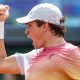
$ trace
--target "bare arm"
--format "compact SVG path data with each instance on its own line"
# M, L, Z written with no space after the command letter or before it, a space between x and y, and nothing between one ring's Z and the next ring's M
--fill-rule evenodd
M4 44L4 23L7 18L8 18L9 14L8 12L9 8L10 7L0 4L0 58L5 58L7 56L6 53L5 47Z
M7 57L5 48L4 43L4 39L0 39L0 73L3 74L20 74L20 71L18 66L17 65L15 58L11 56Z
M4 39L0 39L0 58L5 58L7 56L6 53L5 47L4 44Z
M9 14L5 12L7 11L5 10L9 10L9 7L4 5L0 5L0 22L1 26L0 24L0 73L3 74L1 73L6 74L6 73L11 74L16 74L20 73L20 71L17 65L15 58L11 56L9 57L7 57L7 56L4 43L4 31L3 30L4 24L2 24L4 22L6 22L4 21L8 18Z
M12 56L7 57L2 59L0 59L0 73L3 74L20 74L20 71L18 66L17 65L15 58Z

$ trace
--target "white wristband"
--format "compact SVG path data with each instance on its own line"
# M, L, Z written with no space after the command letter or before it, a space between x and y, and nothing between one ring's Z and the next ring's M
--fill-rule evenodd
M4 21L2 22L0 22L0 39L4 39Z

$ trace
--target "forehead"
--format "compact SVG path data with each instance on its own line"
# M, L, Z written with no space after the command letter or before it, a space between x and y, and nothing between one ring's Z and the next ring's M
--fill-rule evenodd
M31 22L25 24L29 26L37 23L35 22L37 21L31 21L33 22Z

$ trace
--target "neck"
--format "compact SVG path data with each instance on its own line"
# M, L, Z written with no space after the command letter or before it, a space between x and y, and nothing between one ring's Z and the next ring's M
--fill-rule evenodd
M65 43L66 42L63 37L59 37L55 36L53 37L49 37L45 42L44 48L45 47L52 47L60 45Z

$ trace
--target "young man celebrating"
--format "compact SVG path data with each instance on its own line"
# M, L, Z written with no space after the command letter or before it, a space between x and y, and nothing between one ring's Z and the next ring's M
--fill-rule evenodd
M9 14L5 11L9 11L9 7L4 5L1 6L4 6L0 8L0 28L1 32L0 30L0 73L14 74L24 74L25 76L25 80L80 80L80 51L78 47L73 45L72 44L65 41L64 36L65 29L63 25L63 24L65 20L59 8L52 4L48 3L41 3L43 4L39 4L32 8L28 15L17 19L15 20L19 23L23 23L25 24L27 28L26 28L25 33L33 42L32 46L33 45L35 49L30 52L25 54L17 53L8 57L6 57L6 52L4 46L4 26L3 28L4 22L7 18Z

